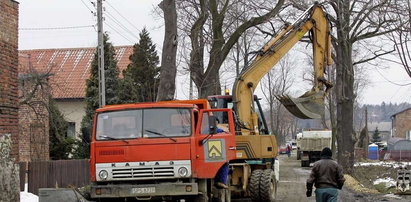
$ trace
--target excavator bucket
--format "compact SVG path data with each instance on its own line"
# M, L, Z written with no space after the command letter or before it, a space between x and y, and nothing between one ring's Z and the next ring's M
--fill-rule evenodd
M319 91L321 92L317 92L309 91L297 98L291 98L291 97L287 95L277 96L276 97L287 109L287 110L295 116L302 119L319 119L324 113L324 106L325 106L324 102L325 92Z

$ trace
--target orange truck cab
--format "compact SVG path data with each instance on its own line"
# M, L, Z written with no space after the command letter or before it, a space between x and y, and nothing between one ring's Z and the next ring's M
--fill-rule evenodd
M100 199L121 198L153 199L158 198L162 200L180 198L195 199L210 192L210 188L219 169L227 162L236 158L236 149L233 114L231 109L210 109L208 100L200 100L176 101L170 101L151 103L127 104L106 106L97 110L94 119L90 156L90 171L92 181L91 190L91 197ZM228 122L222 131L217 132L216 114L223 114L228 117Z

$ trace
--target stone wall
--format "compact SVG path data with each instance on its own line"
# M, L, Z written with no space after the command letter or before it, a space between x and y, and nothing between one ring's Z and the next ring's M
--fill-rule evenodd
M0 135L5 134L11 134L12 145L11 154L15 159L18 159L18 136L19 132L18 127L18 2L11 0L0 0Z
M10 154L12 146L12 142L11 139L10 134L6 134L0 135L0 194L0 201L3 202L9 201L18 202L20 199L19 168L15 161ZM2 1L4 0L0 0L0 2Z

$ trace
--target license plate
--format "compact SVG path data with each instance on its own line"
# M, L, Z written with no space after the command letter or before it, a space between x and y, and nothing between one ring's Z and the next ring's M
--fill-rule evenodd
M141 188L132 188L131 192L134 194L148 194L155 193L156 191L155 187L145 187Z

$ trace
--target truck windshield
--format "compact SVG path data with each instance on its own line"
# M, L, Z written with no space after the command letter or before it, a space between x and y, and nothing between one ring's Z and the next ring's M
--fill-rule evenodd
M191 113L190 109L172 108L151 108L149 109L138 109L99 113L97 117L96 140L103 140L130 139L137 138L157 138L180 137L191 136Z

